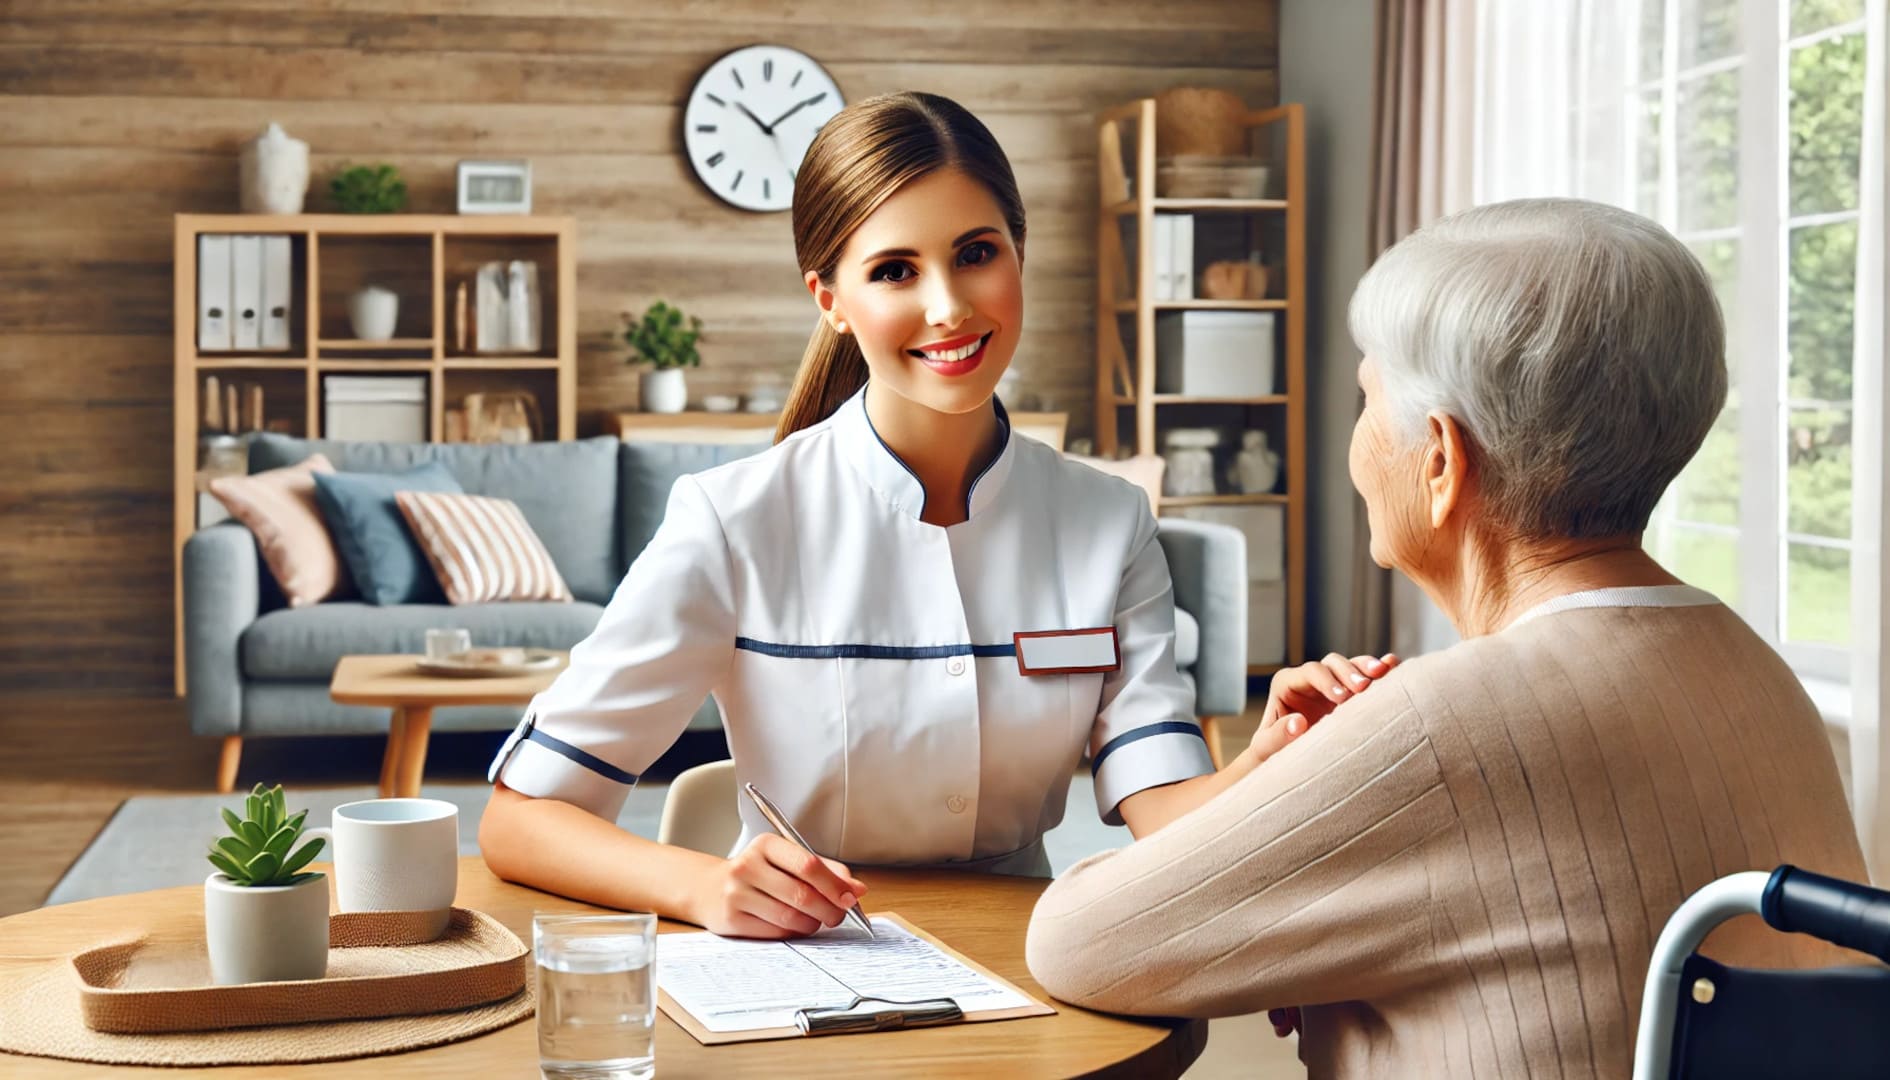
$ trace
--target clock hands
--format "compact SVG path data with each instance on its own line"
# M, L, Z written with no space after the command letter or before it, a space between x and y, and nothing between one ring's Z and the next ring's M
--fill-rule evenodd
M758 126L764 135L772 135L772 125L764 123L740 102L736 101L734 106Z
M769 124L764 126L764 132L772 134L772 129L801 109L809 105L817 103L828 95L824 91L814 96L797 103L780 116L776 118Z
M743 104L737 100L734 104L736 108L751 120L764 134L772 137L777 126L803 108L819 102L827 96L825 91L797 103L771 122L763 122Z

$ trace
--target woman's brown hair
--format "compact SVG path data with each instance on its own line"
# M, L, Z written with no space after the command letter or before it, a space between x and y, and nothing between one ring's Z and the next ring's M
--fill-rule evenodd
M1021 244L1025 231L1024 212L1009 161L986 127L964 107L939 95L907 91L867 98L841 110L824 125L808 149L796 179L792 218L797 259L803 275L813 270L829 288L847 239L885 200L909 182L942 169L955 168L986 186L1002 211L1014 243ZM810 339L776 431L776 442L825 419L867 382L868 369L855 337L837 333L823 318Z

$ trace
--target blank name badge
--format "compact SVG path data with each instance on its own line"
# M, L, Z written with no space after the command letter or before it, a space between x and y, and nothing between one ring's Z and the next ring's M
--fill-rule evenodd
M1050 631L1020 632L1013 636L1020 675L1037 676L1117 672L1121 665L1118 638L1114 627Z

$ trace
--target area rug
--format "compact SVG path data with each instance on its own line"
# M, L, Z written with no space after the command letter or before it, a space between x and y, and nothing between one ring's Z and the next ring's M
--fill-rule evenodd
M72 863L46 899L49 905L159 888L198 884L211 872L203 853L224 830L217 811L221 806L241 811L243 794L139 796L124 801L85 851ZM1105 826L1098 818L1090 778L1081 772L1071 785L1064 822L1045 836L1045 844L1052 870L1057 873L1092 853L1126 845L1131 839L1126 828ZM477 855L478 824L492 788L480 782L423 784L421 795L452 802L460 808L459 829L461 855ZM654 839L668 785L647 781L633 789L617 824L638 836ZM375 788L365 786L289 791L291 809L309 808L309 821L327 824L336 805L375 797Z

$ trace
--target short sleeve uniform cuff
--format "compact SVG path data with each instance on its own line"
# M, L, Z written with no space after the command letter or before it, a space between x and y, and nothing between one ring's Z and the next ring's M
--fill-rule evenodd
M502 781L510 788L530 797L556 799L579 807L607 821L616 821L638 777L537 728L537 714L529 712L503 744L488 772L489 782Z
M1125 798L1148 788L1173 783L1214 772L1204 736L1197 721L1164 721L1128 730L1108 740L1091 764L1099 813L1107 825L1123 825L1118 806Z

